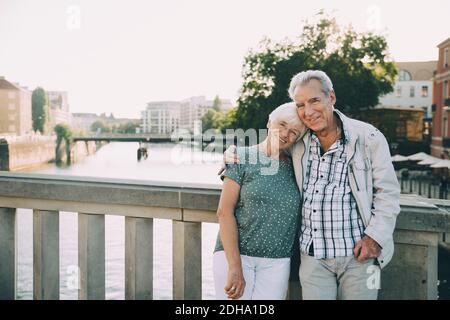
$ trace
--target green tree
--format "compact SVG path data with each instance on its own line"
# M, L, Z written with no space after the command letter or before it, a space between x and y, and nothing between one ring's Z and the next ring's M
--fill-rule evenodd
M48 134L48 128L50 120L50 113L49 111L47 95L43 88L37 87L32 94L32 125L35 132L39 131L42 134Z
M216 95L213 101L213 105L212 108L217 111L220 111L221 110L221 106L222 104L220 99L218 95Z
M202 128L203 132L204 132L211 129L219 129L215 126L214 119L218 111L214 109L208 109L206 113L203 116L201 120L202 122Z
M235 121L236 123L236 117L238 108L237 107L233 107L227 111L224 117L220 127L220 129L224 134L226 129L232 129L234 126Z
M214 129L218 132L225 133L225 130L228 129L233 128L233 124L235 123L235 120L237 108L233 108L227 111L219 110L213 108L208 110L202 118L202 126L203 132L210 129Z
M101 120L97 120L92 124L90 129L91 129L92 132L105 133L110 133L112 130L112 128L103 121Z
M382 36L369 33L357 33L350 27L344 29L339 26L335 19L320 11L314 23L306 21L301 34L295 41L287 40L277 43L266 38L261 41L257 50L251 50L245 58L243 69L243 83L238 101L238 107L234 126L245 129L252 128L265 128L268 116L272 110L281 104L291 100L287 92L291 78L298 72L310 69L319 69L325 71L332 79L337 97L336 107L342 111L356 118L363 118L364 111L372 108L378 104L378 97L392 91L397 71L395 65L389 58L386 39Z
M138 123L131 121L127 121L129 122L123 123L121 124L116 127L114 132L128 134L132 134L136 133L136 128L139 127L139 123Z
M71 139L73 134L71 129L67 124L63 123L59 124L57 124L54 128L54 133L55 131L57 137L56 142L56 161L58 164L61 163L61 158L60 149L61 143L64 139L66 149L65 151L67 156L68 162L69 164L70 162L70 155Z
M54 128L54 132L56 133L57 137L57 145L59 145L62 140L70 141L70 140L72 136L72 131L68 125L64 123L59 123L61 124L57 124Z

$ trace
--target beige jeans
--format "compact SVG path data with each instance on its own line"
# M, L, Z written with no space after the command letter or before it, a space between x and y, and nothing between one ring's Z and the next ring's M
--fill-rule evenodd
M312 256L302 253L299 275L302 288L302 295L304 300L376 300L380 283L380 270L379 266L374 265L374 258L361 263L352 256L346 257L339 257L331 259L316 259Z

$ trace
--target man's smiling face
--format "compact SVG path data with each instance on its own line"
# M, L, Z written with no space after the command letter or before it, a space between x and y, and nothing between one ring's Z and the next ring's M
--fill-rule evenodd
M333 90L328 97L323 91L322 85L320 81L315 79L313 79L303 86L297 86L294 91L294 100L297 106L298 115L307 127L315 132L319 132L329 127L333 121L333 106L336 100Z

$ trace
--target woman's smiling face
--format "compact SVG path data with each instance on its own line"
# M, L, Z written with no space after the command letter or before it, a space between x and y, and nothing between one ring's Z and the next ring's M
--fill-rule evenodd
M268 134L271 140L272 145L278 144L279 149L285 149L293 145L297 140L301 134L303 130L304 126L296 126L291 124L287 121L283 119L278 119L276 120L270 120L268 124L269 134Z

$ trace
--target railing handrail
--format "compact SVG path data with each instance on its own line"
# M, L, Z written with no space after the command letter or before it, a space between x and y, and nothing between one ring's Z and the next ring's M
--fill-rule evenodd
M53 182L58 183L61 181L79 183L77 182L86 183L98 183L114 185L114 184L121 185L144 186L150 187L167 188L186 189L199 190L203 189L208 190L221 190L221 185L212 183L179 182L175 182L159 180L126 179L122 178L96 177L92 176L69 175L34 173L26 173L14 172L0 171L0 181L4 181L7 179L11 179L30 182L39 181Z
M173 219L184 221L211 222L218 221L213 213L217 210L221 189L221 184L185 183L96 177L0 172L0 207L9 204L17 207L28 208L67 211L75 210L78 204L83 208L82 212L100 214L112 214L128 216ZM450 200L427 199L422 197L411 195L401 195L401 207L402 211L397 221L397 228L407 228L412 230L450 232ZM194 211L203 213L194 217L184 214ZM151 211L151 207L160 209Z

